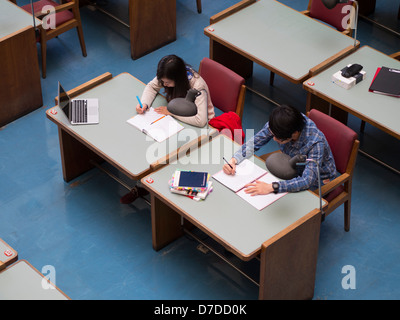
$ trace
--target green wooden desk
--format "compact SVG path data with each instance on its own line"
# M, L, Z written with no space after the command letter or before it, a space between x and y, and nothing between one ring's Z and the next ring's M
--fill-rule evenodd
M246 261L261 256L259 299L309 299L313 296L321 216L319 209L319 198L309 191L288 194L260 211L256 209L219 182L213 180L214 189L204 201L197 202L187 197L171 193L168 186L168 181L172 176L176 169L200 171L207 171L211 175L221 170L224 163L222 157L229 159L240 146L224 135L219 135L210 142L203 144L197 149L179 159L177 163L166 166L142 179L142 185L151 192L151 203L153 246L155 250L159 250L183 234L181 216L218 242L242 260ZM265 167L262 159L251 157L258 166Z
M0 127L5 125L30 112L42 106L41 80L37 54L36 40L33 25L33 20L32 16L14 4L7 0L0 0L0 89ZM36 18L36 24L40 25L41 21Z
M131 179L137 180L171 160L180 152L184 152L188 149L197 147L197 141L207 135L206 129L199 128L183 123L184 129L177 134L162 142L158 143L125 121L137 114L135 107L137 103L136 95L141 97L145 84L128 73L123 73L113 78L109 72L70 91L71 98L99 98L100 123L95 125L71 125L58 105L46 111L46 116L58 126L64 180L68 182L94 166L91 161L100 162L105 160ZM155 107L167 104L164 98L159 94L151 106Z
M0 300L70 300L70 298L58 288L54 284L50 284L46 278L36 269L31 264L24 260L20 260L7 268L0 273ZM43 281L46 281L45 286L41 285Z
M359 118L364 121L397 138L400 139L400 99L370 92L368 90L377 68L384 66L400 69L400 62L368 46L363 47L319 74L311 78L303 83L303 87L307 92L307 111L314 107L329 113L329 108L325 107L327 103ZM347 90L335 84L331 80L331 75L340 70L347 65L353 63L357 63L362 65L367 74L365 79L350 89Z
M210 58L220 62L246 78L251 76L254 62L285 78L294 83L301 83L306 79L356 49L354 45L354 39L349 37L274 0L244 0L230 8L214 16L210 20L211 25L205 28L203 33L210 38Z

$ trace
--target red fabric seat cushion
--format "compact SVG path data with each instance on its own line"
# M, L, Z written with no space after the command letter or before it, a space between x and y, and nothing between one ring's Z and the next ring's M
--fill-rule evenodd
M340 194L344 191L344 186L342 185L333 190L323 197L326 201L330 202L334 199Z
M74 14L69 10L65 10L55 14L56 15L55 19L56 27L57 27L66 22L74 18ZM49 5L55 7L60 5L59 3L49 0L41 0L33 3L34 12L36 13L41 12L43 7L47 5ZM30 13L32 13L31 6L32 5L28 4L21 7L21 8Z

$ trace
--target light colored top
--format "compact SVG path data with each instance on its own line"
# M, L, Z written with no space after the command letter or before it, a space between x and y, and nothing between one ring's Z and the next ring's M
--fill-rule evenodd
M168 183L176 169L208 172L211 176L220 171L225 162L222 158L230 159L240 146L224 135L219 135L209 143L205 143L199 148L193 151L178 163L166 166L142 179L142 183L154 191L167 202L182 213L213 238L221 242L244 260L249 260L259 253L263 243L301 218L319 206L319 197L308 191L290 193L286 195L260 211L224 185L213 179L213 190L204 201L195 201L187 197L170 192ZM264 169L266 167L263 161L253 156L248 159ZM152 183L147 182L148 177L152 178Z
M18 31L23 28L29 26L33 26L33 19L32 15L27 12L13 3L7 0L0 0L0 39ZM42 22L38 19L36 19L36 26L39 26Z
M394 59L385 54L367 46L363 47L319 74L304 82L304 88L309 91L317 93L324 96L354 115L363 119L367 122L400 139L400 99L398 98L375 93L368 91L377 68L383 66L400 69L400 61ZM366 73L366 78L351 88L347 90L332 82L332 75L346 66L346 65L356 63L362 65L363 69Z
M204 127L207 123L208 120L212 119L215 115L213 103L212 103L208 87L205 81L199 74L194 72L194 73L189 79L190 87L196 89L202 93L195 99L195 103L198 111L196 115L191 117L184 117L173 115L176 119L197 127ZM146 104L150 107L153 103L154 99L163 87L159 83L156 76L154 79L147 84L143 92L141 99L142 103Z
M245 53L248 58L267 68L275 69L294 82L304 81L310 70L347 47L354 45L354 39L343 34L334 29L311 18L281 3L271 0L260 0L209 26L212 31L207 26L204 30L206 35L221 40L225 46L232 47Z

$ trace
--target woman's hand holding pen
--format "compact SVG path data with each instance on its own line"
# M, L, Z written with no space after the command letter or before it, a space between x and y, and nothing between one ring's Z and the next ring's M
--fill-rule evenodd
M225 158L223 158L226 163L223 167L224 174L225 173L229 175L234 175L236 170L236 159L234 158L230 159L229 163Z
M138 114L142 114L146 111L148 110L148 106L145 104L144 103L143 107L139 104L137 104L136 109L136 110Z

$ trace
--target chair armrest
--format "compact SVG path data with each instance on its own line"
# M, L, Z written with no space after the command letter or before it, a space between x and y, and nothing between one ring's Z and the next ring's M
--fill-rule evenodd
M345 173L326 184L321 187L321 195L323 196L327 194L338 187L344 183L349 180L350 176L348 173Z
M395 59L400 60L400 51L395 53L394 53L389 56Z
M70 2L68 3L62 4L55 7L55 13L56 13L70 9L72 9L75 5L75 3L74 2ZM35 13L35 17L39 19L40 19L49 14L50 12L50 10L47 11L43 13L44 12L40 11Z

